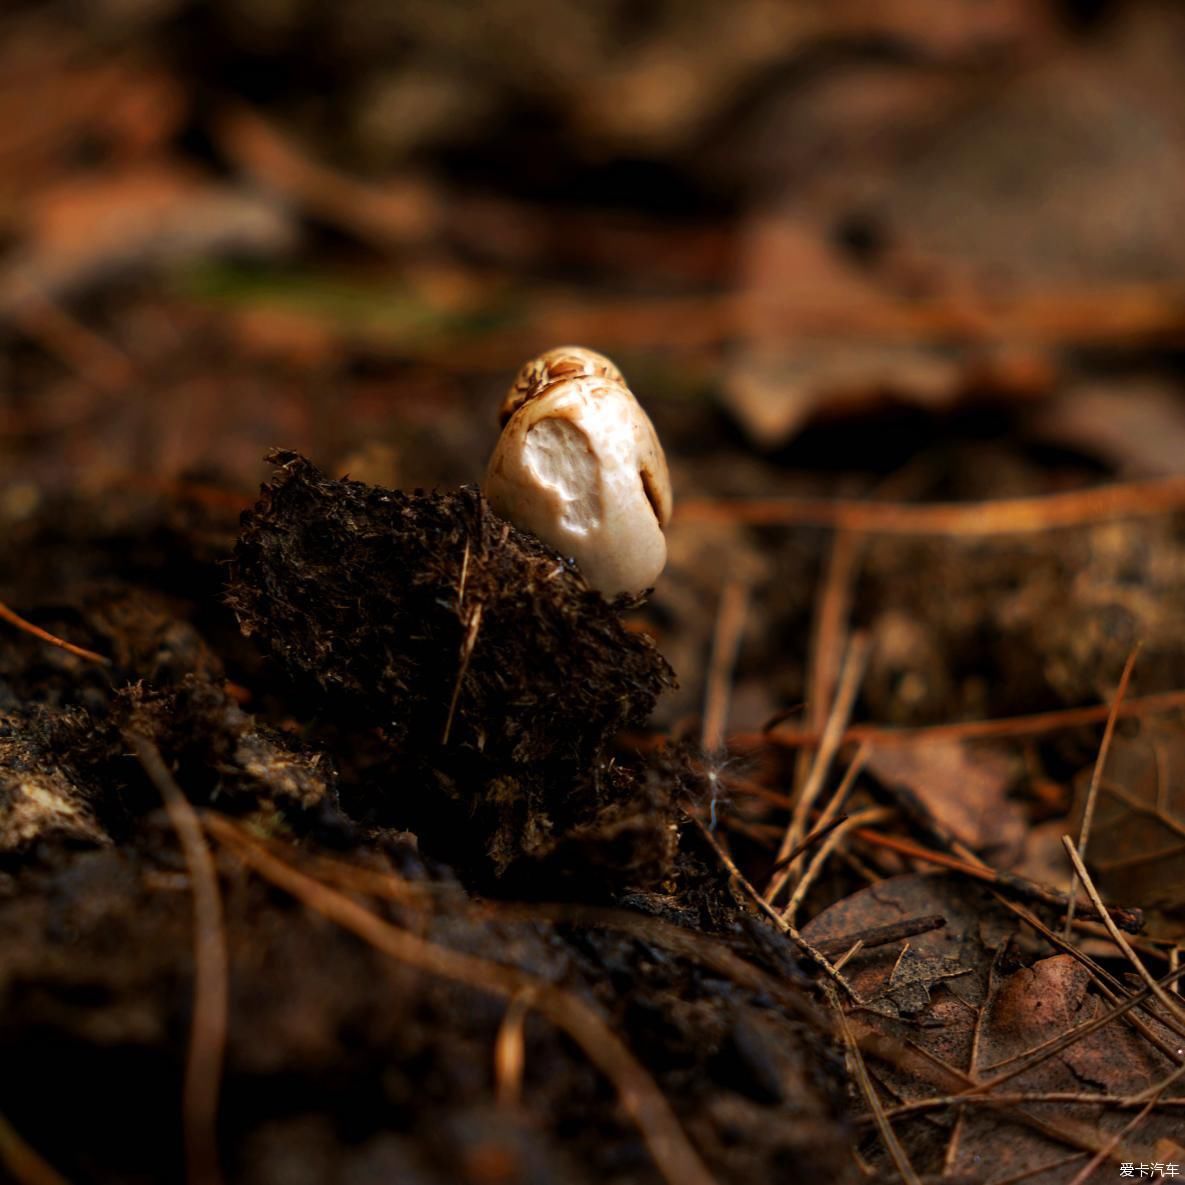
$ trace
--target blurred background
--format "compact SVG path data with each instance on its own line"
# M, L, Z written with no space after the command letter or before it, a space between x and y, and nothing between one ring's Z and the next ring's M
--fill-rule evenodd
M829 546L822 530L754 530L702 513L704 499L790 495L970 499L1045 492L1112 478L1165 475L1185 468L1182 344L1185 340L1185 9L1152 0L604 0L600 3L316 0L53 0L5 5L0 24L0 526L44 520L67 490L114 509L130 491L186 510L190 544L224 556L273 445L298 449L331 472L402 488L479 481L496 434L496 407L514 370L542 348L573 341L611 354L656 422L671 460L678 504L702 503L672 530L672 568L647 618L683 678L667 723L698 710L725 574L749 595L730 721L743 729L808 696L805 643ZM863 703L874 718L903 723L1082 702L1112 683L1134 635L1153 639L1142 669L1155 685L1181 686L1182 656L1173 600L1151 623L1114 591L1125 581L1174 588L1182 551L1100 535L1049 554L1033 542L974 552L960 545L871 555L852 613L879 636ZM1092 627L1050 620L1072 587ZM1080 584L1102 555L1110 566L1104 593ZM1099 600L1118 608L1097 629Z

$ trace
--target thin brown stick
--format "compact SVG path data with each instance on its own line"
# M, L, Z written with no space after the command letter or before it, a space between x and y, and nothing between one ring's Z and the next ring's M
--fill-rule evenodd
M1075 1152L1021 1171L1002 1178L994 1178L989 1185L1020 1185L1024 1182L1067 1166L1083 1159L1087 1152Z
M703 966L751 992L776 1000L787 1013L793 1013L817 1029L830 1031L830 1026L807 996L793 985L745 960L730 947L697 931L684 928L653 917L610 908L570 904L495 905L487 901L478 906L478 912L503 920L535 923L544 919L560 923L617 930Z
M866 1101L886 1150L906 1185L920 1185L920 1181L894 1131L870 1077L858 1044L850 1028L846 1014L838 996L830 984L824 984L824 990L833 1009L840 1037L844 1046L850 1071Z
M657 1166L670 1185L716 1185L712 1176L685 1135L671 1107L649 1074L598 1013L576 996L519 970L437 945L387 923L354 900L313 879L259 845L225 818L212 814L204 817L206 829L260 876L392 958L432 975L508 999L525 990L533 991L533 1007L574 1039L589 1059L615 1085L623 1108L637 1126Z
M7 621L19 629L39 639L85 660L104 666L111 666L111 660L95 652L76 645L46 631L30 622L16 613L4 603L0 601L0 619Z
M977 740L1040 735L1059 730L1105 722L1113 708L1109 703L1010 717L899 728L874 724L857 724L846 729L842 738L843 743L869 741L880 747L952 740ZM820 735L816 730L778 725L764 732L734 734L729 743L740 748L773 744L780 747L794 749L818 743ZM1128 698L1117 711L1118 718L1135 717L1185 708L1185 689Z
M836 959L834 965L837 971L842 971L843 967L862 950L864 949L865 945L862 939L857 939Z
M916 1100L886 1109L886 1116L891 1120L918 1115L955 1106L1001 1107L1037 1103L1085 1104L1123 1109L1135 1109L1146 1105L1148 1098L1121 1095L1066 1091L1018 1091L1014 1092L996 1092L989 1095L973 1094L955 1094ZM1157 1099L1157 1107L1167 1110L1185 1110L1185 1097ZM857 1121L871 1124L871 1117Z
M819 837L826 835L837 822L856 782L866 763L870 747L864 742L852 758L839 785L815 821L815 826L812 835ZM806 842L812 837L808 836L791 853L775 864L774 872L788 867L792 876L796 876L800 858L814 844Z
M308 866L316 877L348 892L368 895L414 909L447 909L450 913L495 918L500 921L534 923L543 920L623 931L711 969L754 993L774 998L784 1007L822 1029L824 1021L804 995L736 954L729 946L698 931L684 928L653 917L623 910L585 905L545 903L517 904L483 901L477 905L455 884L410 882L391 871L363 867L345 860L319 855L308 855ZM277 841L253 837L253 841L281 859L288 848Z
M451 697L441 743L447 746L449 739L463 684L477 640L483 613L483 606L479 601L466 616L466 632L455 682Z
M495 1042L494 1059L495 1098L500 1106L513 1108L518 1106L521 1100L525 1060L525 1020L531 1004L531 991L521 991L510 999Z
M774 866L774 871L778 871L792 863L801 855L813 848L850 817L846 815L840 815L819 826L815 827L801 842L796 848Z
M1107 1013L1083 1023L1009 1059L985 1069L999 1071L990 1078L973 1083L966 1074L957 1076L955 1080L965 1083L965 1089L956 1093L899 1104L888 1111L890 1119L953 1106L980 1098L997 1103L1010 1103L1018 1100L995 1089L1030 1070L1109 1024L1124 1017L1153 994L1145 989L1111 1008ZM1179 1066L1165 1082L1166 1088L1185 1068L1185 1064ZM950 1081L949 1076L942 1081Z
M749 599L749 589L745 582L731 579L722 590L715 625L706 682L704 715L701 732L702 748L707 755L723 750L727 727L732 677L745 625Z
M814 882L821 873L823 867L838 845L848 833L862 826L882 823L893 817L894 813L891 809L877 806L866 808L847 818L840 824L832 828L821 845L816 850L798 882L781 916L788 922L794 924L797 912Z
M943 928L947 924L944 915L925 915L917 918L907 918L902 921L867 928L832 938L819 940L818 946L824 953L837 954L849 950L856 942L864 949L872 949Z
M864 543L864 536L839 529L834 535L814 609L808 654L806 725L821 732L825 725L830 706L833 702L845 648L853 585ZM807 745L796 754L792 789L795 795L800 793L809 775L812 755Z
M1100 782L1110 749L1118 717L1118 712L1124 699L1141 645L1138 641L1131 651L1125 663L1107 720L1090 781L1084 807L1077 848L1078 856L1084 861L1089 839ZM1076 871L1072 877L1068 892L1069 901L1064 924L1064 933L1068 938L1073 928L1076 895L1078 884Z
M971 297L925 301L866 299L821 302L816 287L780 294L776 310L746 294L729 292L653 298L574 303L567 292L543 293L523 321L473 340L460 341L454 336L406 342L405 349L418 356L440 356L451 366L498 362L499 369L512 364L540 340L597 340L607 347L703 348L724 343L741 334L752 340L799 338L804 334L823 336L838 334L847 339L871 336L878 340L989 341L1021 337L1028 342L1064 343L1142 340L1183 336L1182 291L1176 285L1111 285L1089 291L1059 287L1023 295L1015 292L1005 304Z
M1185 1075L1185 1063L1183 1063L1159 1081L1151 1085L1131 1096L1132 1104L1138 1104L1152 1099L1159 1100L1161 1095L1170 1087L1179 1082ZM1185 1097L1177 1100L1185 1108Z
M1185 477L1177 476L1028 497L979 502L918 504L808 498L734 500L694 499L682 501L678 515L682 522L724 522L754 525L797 525L834 528L876 534L909 535L941 535L974 538L1038 532L1132 517L1157 515L1185 509Z
M965 1072L954 1067L920 1045L906 1044L891 1036L863 1025L849 1017L849 1022L859 1033L859 1043L862 1051L904 1070L912 1077L937 1085L949 1092L950 1106L981 1097L985 1098L984 1106L999 1110L1011 1120L1024 1125L1053 1141L1093 1153L1102 1145L1095 1130L1061 1116L1056 1124L984 1093L985 1083L977 1083ZM886 1117L891 1120L909 1113L909 1104L900 1103L886 1110Z
M995 890L996 900L1023 921L1056 949L1068 955L1087 969L1100 993L1112 1004L1130 1001L1133 997L1116 978L1080 948L1064 939L1021 903L1010 900ZM1173 1064L1185 1064L1185 1057L1178 1042L1166 1042L1138 1013L1127 1017L1127 1023ZM1148 1015L1180 1037L1185 1037L1185 1028L1171 1016L1158 1015L1148 1007L1145 996L1140 995L1137 1001Z
M22 293L20 304L13 320L28 337L61 359L88 383L107 391L123 394L135 375L135 367L130 357L114 344L90 328L31 283Z
M801 933L778 913L747 879L710 830L698 817L689 813L688 817L705 838L735 882L765 916L804 954L834 982L840 986L852 1003L861 1004L860 998L846 978L838 971L823 953L805 939Z
M1124 1127L1114 1134L1104 1147L1099 1150L1091 1160L1073 1179L1070 1185L1083 1185L1107 1159L1115 1159L1112 1154L1123 1140L1139 1127L1151 1112L1154 1106L1154 1100L1150 1100Z
M228 1023L228 959L217 871L196 812L169 771L156 745L145 736L131 732L125 734L143 769L163 799L168 818L178 837L189 875L193 901L194 927L194 1001L183 1096L185 1155L189 1185L218 1185L223 1179L219 1163L217 1140L217 1120Z
M4 1116L0 1114L0 1163L17 1185L68 1185L67 1179L42 1158L40 1154L25 1141Z
M851 639L842 666L836 693L809 776L798 797L776 858L780 861L799 843L805 832L810 811L824 786L833 761L839 749L853 709L870 653L870 640L867 634L856 634ZM793 868L786 868L774 877L767 889L766 896L771 905L791 877Z
M980 1065L984 1023L990 1009L985 1006L976 1009L966 1074L971 1081L979 1082ZM967 1112L963 1106L957 1105L955 1111L955 1119L945 1152L943 1175L950 1175L953 1171L964 1134ZM987 996L991 997L993 984L997 976L1004 949L1002 945L995 950L989 970Z
M1180 1022L1185 1022L1185 1009L1180 1000L1176 1000L1161 987L1111 918L1070 836L1063 836L1063 845L1086 892L1113 940L1160 1003Z
M1001 873L978 861L972 862L960 857L932 850L903 837L887 835L865 829L859 829L853 833L862 841L938 866L947 868L991 885L1000 891L1016 895L1064 910L1067 906L1067 897L1061 892L1011 874ZM1111 907L1108 912L1132 932L1138 932L1142 928L1139 913L1119 907ZM1093 917L1093 906L1084 912L1084 916Z

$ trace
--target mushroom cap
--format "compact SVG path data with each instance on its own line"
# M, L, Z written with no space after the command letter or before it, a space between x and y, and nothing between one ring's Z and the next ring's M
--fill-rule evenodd
M600 376L624 385L625 380L613 362L603 355L580 346L560 346L547 351L524 364L516 376L500 408L499 421L503 427L523 403L535 397L551 385L561 380L581 376Z
M608 376L583 374L554 380L521 403L507 421L489 464L484 490L496 513L533 533L576 563L589 584L607 597L640 592L653 586L666 563L666 545L663 529L671 514L671 489L666 460L651 421L623 382Z

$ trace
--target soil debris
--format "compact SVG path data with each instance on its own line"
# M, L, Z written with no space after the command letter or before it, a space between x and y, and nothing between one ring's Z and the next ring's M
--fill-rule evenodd
M254 508L245 514L227 595L245 634L259 640L306 698L306 712L373 731L371 789L351 801L351 810L412 831L454 860L484 856L498 877L522 861L577 871L591 862L637 883L654 883L669 872L675 809L669 788L611 759L611 744L621 728L643 724L661 691L673 684L672 670L645 635L627 632L618 613L559 554L496 516L473 486L446 493L405 493L327 477L297 454L281 452L270 457L279 468Z

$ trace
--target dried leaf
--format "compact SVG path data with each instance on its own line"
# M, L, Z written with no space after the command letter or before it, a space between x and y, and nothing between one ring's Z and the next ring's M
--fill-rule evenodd
M931 989L940 981L959 977L972 973L973 968L961 965L957 958L950 956L935 957L919 953L908 943L902 950L889 978L887 988L869 1002L870 1010L886 1016L901 1018L911 1017L925 1011L931 1001Z
M1145 378L1125 382L1087 383L1075 386L1041 409L1034 418L1032 429L1040 438L1081 450L1114 465L1119 473L1132 477L1163 476L1185 472L1185 403L1172 387Z
M908 790L945 829L961 842L978 851L1004 846L1012 851L1019 847L1026 825L1021 805L1008 799L1008 792L1018 776L1016 759L1001 749L955 741L941 741L922 745L898 746L872 750L866 762L866 769L880 780Z
M1148 910L1150 928L1156 936L1179 941L1185 938L1185 734L1178 720L1142 721L1138 735L1115 737L1097 802L1086 856L1108 898ZM1079 815L1083 806L1084 777L1079 788Z
M889 1098L905 1103L959 1093L973 1080L985 1082L1015 1064L1007 1061L1106 1013L1110 1005L1092 989L1090 974L1069 956L1056 954L1004 972L1000 951L1022 954L1024 931L987 890L938 875L897 877L877 884L830 907L803 929L813 943L830 943L864 929L930 913L945 915L947 926L909 939L911 948L899 955L890 947L859 951L843 969L868 1005L852 1012L850 1022L862 1045L871 1072ZM1023 1179L1054 1185L1067 1181L1065 1167L1040 1171L1077 1151L1082 1162L1124 1127L1134 1111L1090 1102L1090 1095L1131 1096L1167 1075L1173 1067L1161 1053L1121 1021L1101 1028L1000 1085L1001 1092L1071 1092L1083 1100L965 1107L960 1123L952 1131L953 1106L895 1121L894 1127L918 1172L977 1178L986 1162L992 1165L992 1179ZM1179 1111L1154 1111L1115 1153L1115 1158L1153 1161L1162 1142L1179 1133ZM1163 1041L1172 1035L1155 1021L1149 1021ZM1178 1083L1167 1094L1180 1099L1184 1089Z
M250 193L207 181L180 164L163 161L113 170L98 176L73 178L42 192L20 248L0 271L0 314L12 315L33 296L56 295L125 270L208 257L229 251L270 256L290 249L294 230L284 213L274 204Z

